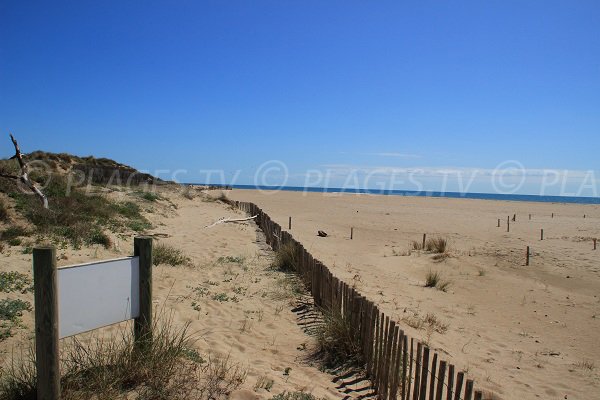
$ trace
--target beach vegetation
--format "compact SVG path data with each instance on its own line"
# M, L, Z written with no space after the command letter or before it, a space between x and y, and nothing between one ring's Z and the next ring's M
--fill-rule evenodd
M424 286L428 288L435 288L441 291L446 292L450 286L451 282L447 280L443 279L441 273L437 271L429 271L426 276Z
M269 400L326 400L326 398L316 398L313 394L302 391L298 391L290 392L285 391L274 396Z
M24 312L28 312L32 310L31 304L29 302L19 299L0 299L0 342L12 336L14 328L21 326L21 318Z
M168 265L173 267L183 265L187 265L191 264L191 260L183 251L168 244L158 243L153 248L153 265L157 266L160 265Z
M8 293L15 292L25 293L33 291L32 280L28 275L24 274L14 271L0 271L0 292Z
M446 253L449 247L448 244L448 240L444 238L440 237L434 237L436 238L431 238L427 240L425 246L425 250L431 252L439 254Z
M316 337L317 347L314 356L322 361L326 368L334 368L342 366L357 366L362 364L362 355L360 343L360 339L351 325L349 320L344 317L338 310L322 310L323 316L323 321L318 326L316 330Z
M122 232L129 229L139 232L149 229L151 225L147 219L142 215L139 206L132 202L115 202L100 194L92 194L71 186L64 176L54 175L47 183L44 191L48 198L49 209L44 209L37 197L15 190L7 194L14 200L15 210L35 227L33 231L24 228L12 227L2 233L2 238L6 240L11 237L29 236L34 230L36 234L49 236L53 240L72 245L75 249L85 245L101 244L106 247L110 247L110 238L103 233L107 230L115 232Z
M188 332L188 324L181 328L174 328L170 320L161 323L155 322L153 329L154 335L150 346L141 351L136 347L129 329L124 329L118 334L107 339L99 339L83 342L72 338L63 348L61 354L61 374L62 399L69 400L93 398L98 399L169 399L182 400L191 398L198 399L223 399L244 382L246 375L245 371L225 357L209 357L206 361L193 347L193 339ZM0 382L0 400L32 400L36 398L36 383L35 352L32 348L18 359L14 358L4 370Z
M6 222L10 220L9 215L8 208L5 202L1 199L0 200L0 221L2 222Z
M299 270L299 263L298 256L299 252L297 246L291 242L289 242L279 247L275 254L275 257L272 263L272 267L276 270L282 272L295 272Z

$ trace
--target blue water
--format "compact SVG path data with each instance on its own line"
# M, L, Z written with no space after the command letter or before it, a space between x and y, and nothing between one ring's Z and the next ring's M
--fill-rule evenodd
M600 204L600 197L549 196L508 194L474 193L446 192L423 191L419 192L403 190L360 189L350 188L333 188L303 187L291 186L277 187L254 185L225 185L211 184L211 186L216 186L231 187L235 189L241 189L264 190L268 191L273 190L326 193L353 193L370 194L389 195L408 196L431 197L460 198L490 200L517 201L559 203L594 204Z

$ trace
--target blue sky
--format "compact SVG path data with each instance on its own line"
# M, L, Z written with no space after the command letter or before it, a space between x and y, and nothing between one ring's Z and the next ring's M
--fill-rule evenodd
M276 159L285 163L289 176L286 184L326 184L313 176L331 174L329 185L351 184L355 173L359 185L378 186L367 174L389 181L390 175L399 174L393 189L414 189L406 175L418 168L425 190L441 189L446 171L458 171L465 176L481 170L468 191L494 191L488 179L498 165L512 159L527 170L519 193L539 193L542 178L548 194L599 195L590 188L580 191L584 179L600 181L600 1L471 1L465 2L331 1L110 1L44 2L7 0L0 2L0 140L0 156L12 155L7 132L13 131L25 151L36 149L109 157L151 172L186 170L176 176L182 181L206 181L208 170L223 170L226 180L252 184L263 163ZM275 171L265 182L279 184L281 178ZM458 183L452 178L447 190L458 189Z

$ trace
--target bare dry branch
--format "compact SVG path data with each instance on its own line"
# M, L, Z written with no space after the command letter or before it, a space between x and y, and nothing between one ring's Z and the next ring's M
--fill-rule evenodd
M234 219L230 218L224 218L226 217L221 218L212 224L210 225L205 226L205 228L209 228L219 224L225 223L236 222L242 222L246 221L251 220L257 217L257 215L255 215L251 217Z
M15 149L16 154L10 159L17 159L18 162L21 169L21 176L17 176L6 174L0 174L0 177L17 180L21 181L24 184L34 193L39 197L42 202L44 208L48 209L48 202L47 198L41 191L29 178L28 169L27 164L23 161L22 154L19 147L17 142L11 132L10 137Z

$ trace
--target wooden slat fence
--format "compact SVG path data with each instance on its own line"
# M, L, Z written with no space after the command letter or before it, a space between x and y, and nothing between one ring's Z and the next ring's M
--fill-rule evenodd
M419 341L406 335L398 323L392 320L386 315L371 301L347 284L334 276L326 265L316 259L287 231L282 231L281 226L273 221L267 214L253 203L245 202L236 202L236 206L241 210L251 215L257 215L255 221L264 233L268 244L275 250L291 242L296 250L297 272L309 286L315 305L323 309L339 313L350 325L357 334L365 364L366 372L380 399L425 400L482 400L482 392L474 389L474 381L466 377L464 372L456 370L455 366L443 360L427 346Z

